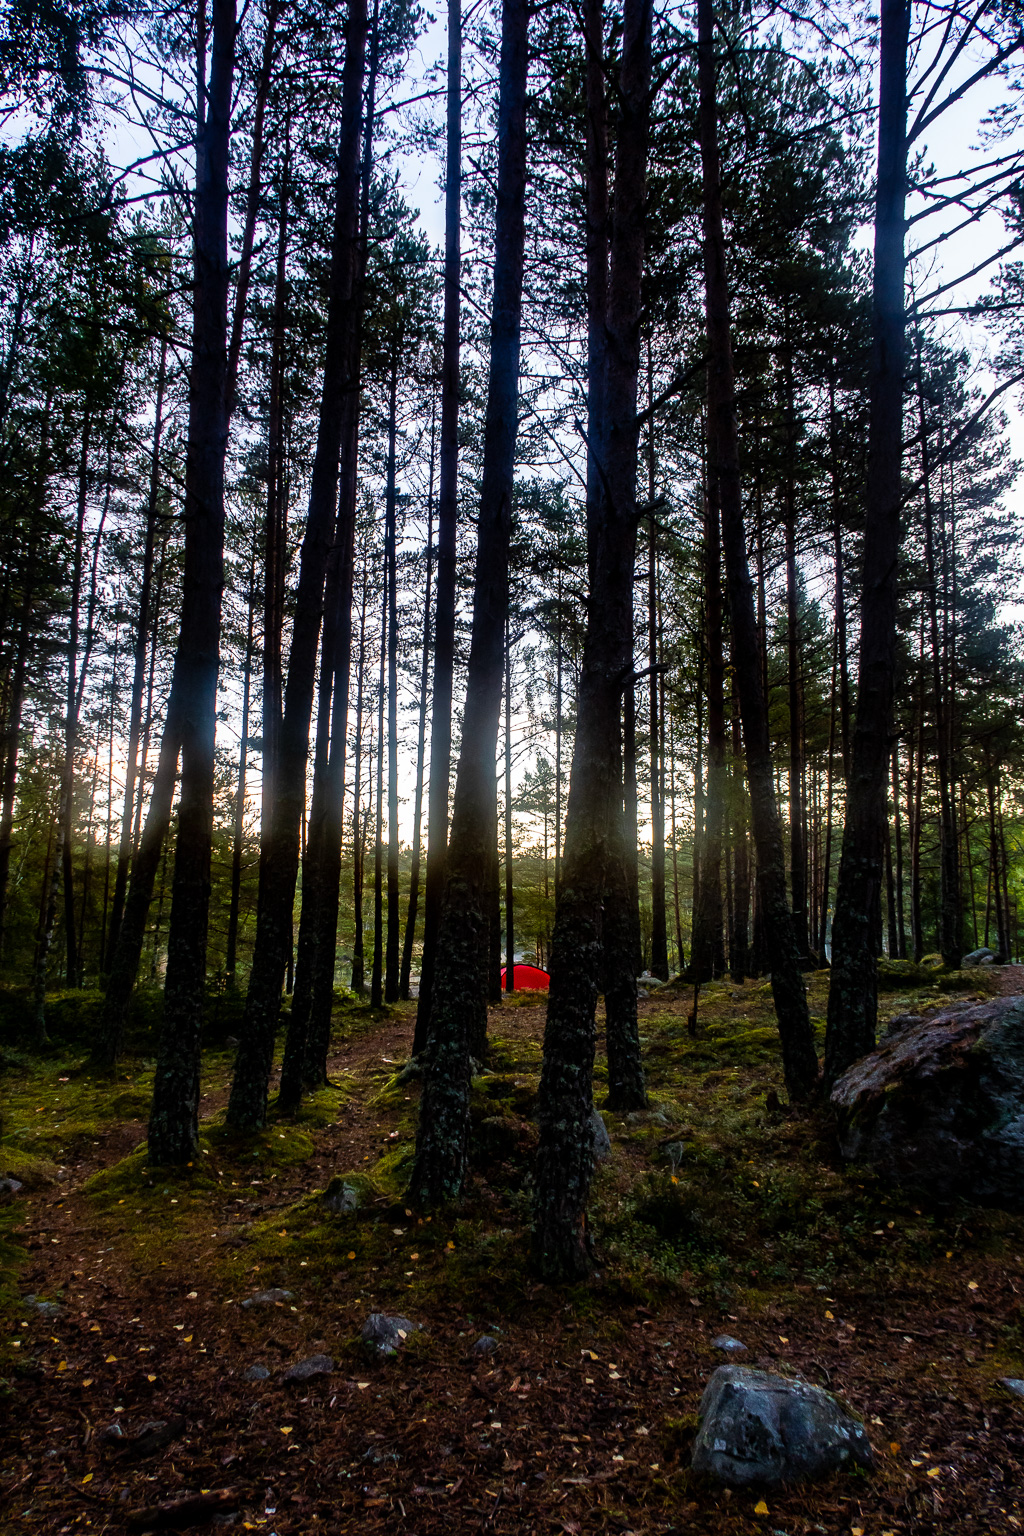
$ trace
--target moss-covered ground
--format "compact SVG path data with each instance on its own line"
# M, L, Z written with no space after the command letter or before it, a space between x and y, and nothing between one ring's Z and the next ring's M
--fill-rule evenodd
M420 1087L405 1071L413 1020L405 1006L380 1014L341 999L328 1089L256 1139L240 1141L222 1127L232 1056L230 1006L219 1003L204 1064L203 1138L196 1166L171 1173L150 1168L144 1146L154 1022L143 1010L124 1069L110 1081L87 1061L93 1001L69 997L49 1051L4 1047L0 1170L24 1185L0 1210L0 1411L3 1415L0 1530L7 1533L158 1529L169 1518L133 1513L182 1496L226 1489L218 1518L264 1532L662 1533L1008 1533L1024 1529L1024 1405L1000 1381L1024 1375L1022 1218L908 1197L839 1162L825 1114L786 1109L769 987L753 982L703 988L696 1037L687 1028L691 992L661 991L640 1005L651 1111L625 1117L604 1112L614 1151L595 1176L591 1220L597 1270L591 1283L560 1292L539 1284L529 1270L527 1237L543 1007L523 996L491 1009L489 1062L472 1089L472 1184L460 1209L421 1217L403 1203ZM831 1386L866 1420L878 1471L774 1495L732 1493L692 1478L687 1463L702 1389L721 1357L711 1341L725 1331L748 1346L743 1360ZM893 1015L968 997L979 978L897 966L886 978L885 1011ZM370 1311L398 1312L416 1325L394 1360L368 1357L358 1333ZM293 1388L280 1380L286 1367L318 1351L332 1357L333 1372ZM132 1440L149 1421L166 1421L175 1438L148 1456ZM823 1033L828 977L809 977L810 1010ZM291 1294L246 1307L253 1293L275 1289ZM606 1074L599 1046L595 1094L600 1107ZM490 1355L471 1351L484 1332L497 1343ZM254 1363L271 1372L263 1381L243 1377ZM179 1517L198 1529L210 1513Z

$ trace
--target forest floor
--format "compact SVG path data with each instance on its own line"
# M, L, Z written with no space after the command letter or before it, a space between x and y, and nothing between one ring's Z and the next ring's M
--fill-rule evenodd
M658 994L640 1004L652 1112L605 1118L614 1151L596 1174L591 1216L598 1271L591 1283L560 1291L536 1283L528 1270L528 1189L544 1012L527 993L492 1009L489 1069L473 1085L473 1185L459 1212L420 1220L403 1205L419 1087L396 1076L411 1047L412 1011L340 1004L329 1088L254 1143L232 1142L220 1125L232 1053L216 1043L205 1053L202 1165L174 1178L149 1170L142 1144L152 1066L145 1039L116 1082L96 1078L72 1037L43 1054L5 1049L3 1171L24 1179L25 1187L0 1213L7 1289L0 1298L0 1530L4 1535L202 1528L216 1507L220 1523L276 1535L510 1533L873 1536L954 1531L969 1536L1024 1532L1024 1405L999 1380L1024 1375L1024 1220L995 1212L907 1199L839 1163L825 1117L770 1108L782 1086L768 986L750 982L704 989L696 1039L686 1031L691 993ZM711 1341L725 1331L748 1346L742 1360L829 1386L866 1421L878 1469L767 1495L726 1491L689 1473L689 1454L703 1385L723 1358ZM997 985L969 974L936 983L909 970L905 989L884 995L887 1015L942 1004L946 988ZM371 1311L399 1312L416 1326L394 1359L370 1359L358 1335ZM364 1201L353 1214L331 1215L316 1192L343 1174ZM333 1357L332 1373L292 1387L283 1370L319 1351ZM811 1012L822 1031L828 978L810 977ZM292 1295L245 1308L248 1296L277 1286ZM156 1508L195 1495L192 1515ZM482 1333L498 1341L490 1356L471 1352ZM267 1366L267 1380L244 1379L252 1364ZM599 1047L597 1103L606 1075Z

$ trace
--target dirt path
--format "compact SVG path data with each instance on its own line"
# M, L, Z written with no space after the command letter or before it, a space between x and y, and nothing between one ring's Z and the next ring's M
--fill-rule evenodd
M221 1521L279 1536L443 1536L455 1533L752 1536L752 1532L1006 1536L1024 1529L1024 1408L996 1383L995 1372L1020 1375L1023 1284L1017 1225L981 1250L962 1234L923 1261L931 1219L880 1196L864 1220L866 1263L845 1278L775 1283L761 1238L716 1281L706 1264L665 1284L610 1260L592 1285L558 1293L531 1281L524 1263L526 1207L521 1184L478 1178L466 1209L448 1218L416 1219L396 1196L352 1217L327 1220L300 1202L338 1171L369 1168L407 1139L417 1088L386 1087L411 1044L412 1014L400 1013L341 1042L330 1067L345 1096L322 1124L299 1122L313 1153L296 1163L215 1166L203 1191L158 1181L99 1201L82 1187L90 1174L121 1159L143 1130L140 1121L96 1138L61 1186L34 1190L24 1204L30 1253L20 1290L60 1300L59 1314L43 1317L26 1303L13 1321L15 1397L6 1399L0 1527L6 1535L163 1529L158 1503L227 1489ZM696 1405L719 1356L710 1341L722 1331L741 1337L750 1363L799 1372L848 1396L866 1420L880 1462L876 1476L769 1496L767 1519L754 1497L693 1483L687 1469ZM728 1115L748 1069L711 1042L700 1044L686 1092L695 1123L715 1093ZM492 1014L507 1077L534 1082L543 1007L505 1007ZM666 1134L656 1123L611 1122L615 1156L605 1201L639 1177ZM640 1009L655 1083L681 1071L668 1052L689 1000L647 1002ZM367 1358L357 1339L362 1321L373 1310L404 1314L423 1329L392 1362ZM756 1190L809 1154L802 1124L780 1121ZM333 1358L332 1374L288 1387L283 1369L319 1351ZM731 995L737 1026L756 1032L760 995L753 983ZM276 1286L291 1296L244 1309L245 1297ZM774 1225L783 1241L795 1216L780 1202ZM222 1102L222 1084L211 1082L205 1113ZM496 1341L493 1354L472 1353L483 1333ZM244 1379L255 1363L271 1372L265 1381ZM208 1511L178 1527L200 1529Z

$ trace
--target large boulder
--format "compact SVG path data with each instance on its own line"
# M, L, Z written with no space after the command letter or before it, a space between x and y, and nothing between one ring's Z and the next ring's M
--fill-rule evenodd
M692 1470L710 1475L733 1487L770 1487L822 1477L858 1466L871 1471L875 1461L864 1427L833 1396L817 1386L743 1366L723 1365L713 1373L700 1404L700 1425L692 1452Z
M848 1161L872 1165L882 1176L906 1187L945 1197L961 1195L1010 1210L1024 1210L1024 998L995 998L979 1005L956 1007L927 1018L904 1016L894 1022L878 1049L854 1064L834 1085L831 1101L837 1116L840 1151Z

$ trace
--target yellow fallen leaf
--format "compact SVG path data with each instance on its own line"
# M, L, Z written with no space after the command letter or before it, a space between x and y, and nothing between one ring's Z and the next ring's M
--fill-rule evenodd
M826 1310L825 1314L825 1318L830 1320L834 1320L834 1313L830 1310Z
M977 1291L979 1287L977 1281L972 1281L968 1283L968 1290L973 1291Z
M911 1459L911 1466L918 1467L922 1465L921 1459Z
M863 1527L851 1527L851 1536L864 1536Z
M788 1344L790 1339L786 1336L779 1335L779 1340L784 1344Z
M67 1364L66 1360L63 1360L58 1363L56 1370L59 1372L65 1372L67 1369Z
M360 1382L356 1382L356 1385L359 1390L364 1390L370 1387L370 1383L366 1381L362 1381Z
M281 1433L286 1436L292 1434L292 1426L279 1426Z
M898 1454L901 1447L901 1443L893 1440L890 1444L890 1451L893 1455Z
M768 1514L769 1510L766 1502L762 1499L755 1505L754 1514L763 1516Z
M117 1357L111 1354L106 1359L105 1363L116 1363Z
M600 1358L593 1351L587 1350L582 1350L581 1354L592 1361L596 1361Z
M449 1250L453 1250L455 1246L453 1241L449 1240L447 1243L447 1247Z
M84 1475L82 1479L83 1484L89 1483L93 1478L94 1474L90 1472Z
M356 1254L354 1251L350 1251L347 1256L348 1260L352 1261L356 1259Z
M927 1475L930 1478L935 1478L941 1475L941 1467L934 1467L928 1470Z
M157 1377L153 1374L148 1374L146 1379L150 1383L156 1382Z
M420 1258L418 1252L410 1254L410 1261L416 1261Z
M82 1385L83 1387L87 1387L92 1385L92 1378L87 1378L83 1380Z
M193 1338L193 1335L185 1335L183 1341L184 1342L192 1342Z

